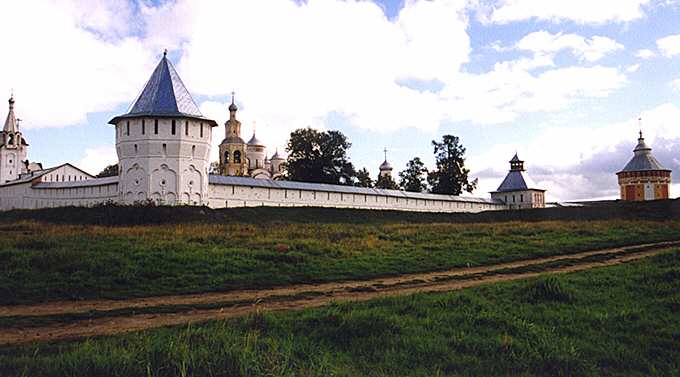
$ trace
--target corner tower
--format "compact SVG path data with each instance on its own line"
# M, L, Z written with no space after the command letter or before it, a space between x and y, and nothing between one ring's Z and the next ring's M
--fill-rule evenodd
M208 203L208 179L209 157L213 127L217 125L215 121L204 118L167 56L166 51L140 94L127 113L113 118L109 123L115 126L116 138L116 148L119 160L119 175L118 193L120 202L128 204L150 200L158 204L176 205L181 204L202 205Z
M671 171L663 167L655 157L651 153L652 149L646 144L641 131L640 131L638 142L634 150L634 156L617 175L620 188L621 200L630 201L638 201L662 199L669 199L669 187L671 183Z
M23 162L27 160L27 153L28 145L19 130L18 120L15 115L14 110L15 101L13 95L8 99L9 107L8 114L2 132L0 132L0 184L10 181L18 179L21 173L27 169Z

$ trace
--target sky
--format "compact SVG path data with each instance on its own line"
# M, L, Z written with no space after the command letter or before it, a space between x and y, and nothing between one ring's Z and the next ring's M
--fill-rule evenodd
M214 119L221 125L213 130L212 160L217 160L217 146L222 139L231 92L235 90L244 140L254 133L268 145L268 152L283 151L290 131L303 127L341 130L352 143L348 156L358 169L365 167L376 177L385 147L396 174L416 155L432 169L434 161L431 143L446 134L458 135L466 150L466 164L480 183L473 195L485 197L500 184L515 153L526 162L527 173L546 191L548 202L618 197L616 174L632 156L640 127L658 160L677 175L680 166L680 0L383 0L379 1L299 0L181 0L173 1L69 0L51 1L0 2L3 56L0 60L0 97L14 95L21 129L30 144L29 159L51 166L68 161L94 174L117 160L111 117L125 113L147 81L165 49L204 116ZM680 180L670 188L672 197L680 196Z

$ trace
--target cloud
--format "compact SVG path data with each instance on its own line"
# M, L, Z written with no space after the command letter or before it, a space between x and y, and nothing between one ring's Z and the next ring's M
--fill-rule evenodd
M577 58L590 62L594 62L601 59L608 54L624 48L621 44L609 38L601 36L593 36L590 40L576 34L564 34L560 33L554 34L544 31L537 31L524 36L516 45L517 49L531 51L537 53L550 54L554 54L562 50L570 50Z
M85 155L77 165L81 169L91 174L95 175L102 171L107 166L118 162L118 157L114 147L106 146L98 146L100 147L86 148L85 151Z
M505 23L523 21L532 19L545 20L553 22L571 21L582 24L602 24L612 22L628 22L636 20L644 16L643 6L650 3L650 0L600 0L596 1L586 0L498 0L485 7L485 11L482 16L484 21L496 23Z
M639 69L641 65L639 64L634 64L632 65L631 65L626 68L626 72L631 73L637 72Z
M472 172L472 176L480 176L480 193L495 189L507 172L509 165L505 165L500 161L507 161L517 150L526 163L528 173L538 185L548 190L548 199L560 201L618 197L618 188L616 172L620 171L633 156L639 125L637 119L631 119L621 122L601 125L596 127L570 126L555 126L543 128L532 141L521 144L498 144L482 155L470 155L468 159ZM664 104L642 112L644 134L646 141L653 149L654 156L667 168L677 172L680 166L680 131L676 125L677 120L680 116L680 108L672 104ZM679 192L672 192L676 197Z
M674 91L680 93L680 78L679 78L670 82L670 85L673 90Z
M637 51L636 56L642 59L646 59L644 60L650 59L656 56L655 52L651 51L653 50L645 49L641 49Z
M33 1L29 2L0 2L0 14L10 15L0 23L0 32L3 36L3 51L12 53L5 55L0 72L0 95L9 96L10 88L14 88L18 114L24 121L21 125L26 128L53 127L85 123L87 113L111 110L122 102L127 102L136 95L141 83L147 79L154 62L154 52L147 49L142 41L134 37L116 37L125 34L122 24L128 29L134 21L125 17L129 13L113 2L102 2L112 6L99 8L97 2L74 2Z
M670 35L666 37L657 40L657 46L663 55L667 57L672 57L676 55L680 55L680 34L675 35Z

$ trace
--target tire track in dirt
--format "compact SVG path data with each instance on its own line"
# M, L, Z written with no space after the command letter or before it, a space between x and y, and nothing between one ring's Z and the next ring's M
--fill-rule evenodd
M264 290L247 290L218 293L154 297L118 301L112 300L101 300L74 302L55 302L43 304L0 307L0 317L44 316L83 313L94 311L105 312L115 310L135 308L139 309L173 305L193 305L225 303L223 307L211 309L200 309L167 313L130 314L72 321L37 327L16 327L0 329L0 345L16 345L36 342L53 341L115 334L213 319L223 319L241 316L256 311L265 312L319 307L332 300L341 301L363 301L385 296L408 294L422 292L438 292L456 290L496 282L525 279L548 273L564 273L617 264L658 254L674 246L680 246L680 240L591 251L484 266L368 280L327 283L312 285L305 284ZM564 260L574 260L574 264L535 271L482 276L477 275L502 270L534 266ZM577 261L584 258L609 254L611 258L600 261ZM468 280L455 279L470 275Z

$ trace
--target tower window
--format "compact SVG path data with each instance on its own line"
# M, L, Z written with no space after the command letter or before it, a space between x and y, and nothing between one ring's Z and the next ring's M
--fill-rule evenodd
M167 144L163 143L162 146L163 154L164 158L167 154Z
M154 121L154 134L158 135L158 121L156 118Z
M126 123L126 135L129 136L130 134L130 123L128 120Z
M203 123L200 123L200 137L203 138Z
M174 135L176 134L176 121L174 120L172 120L171 127L171 134Z
M138 148L137 144L134 144L134 151L136 155L138 152Z
M234 151L233 155L234 159L234 163L241 163L241 152L237 150L238 151Z
M195 154L196 146L194 146L196 145L192 146L192 158L195 158Z
M145 133L145 121L146 120L142 119L142 135L146 134Z
M225 163L229 163L230 157L229 151L225 151L224 156L224 161Z
M185 121L185 135L188 136L189 134L189 128L188 121Z
M520 202L523 202L523 194L520 194Z

